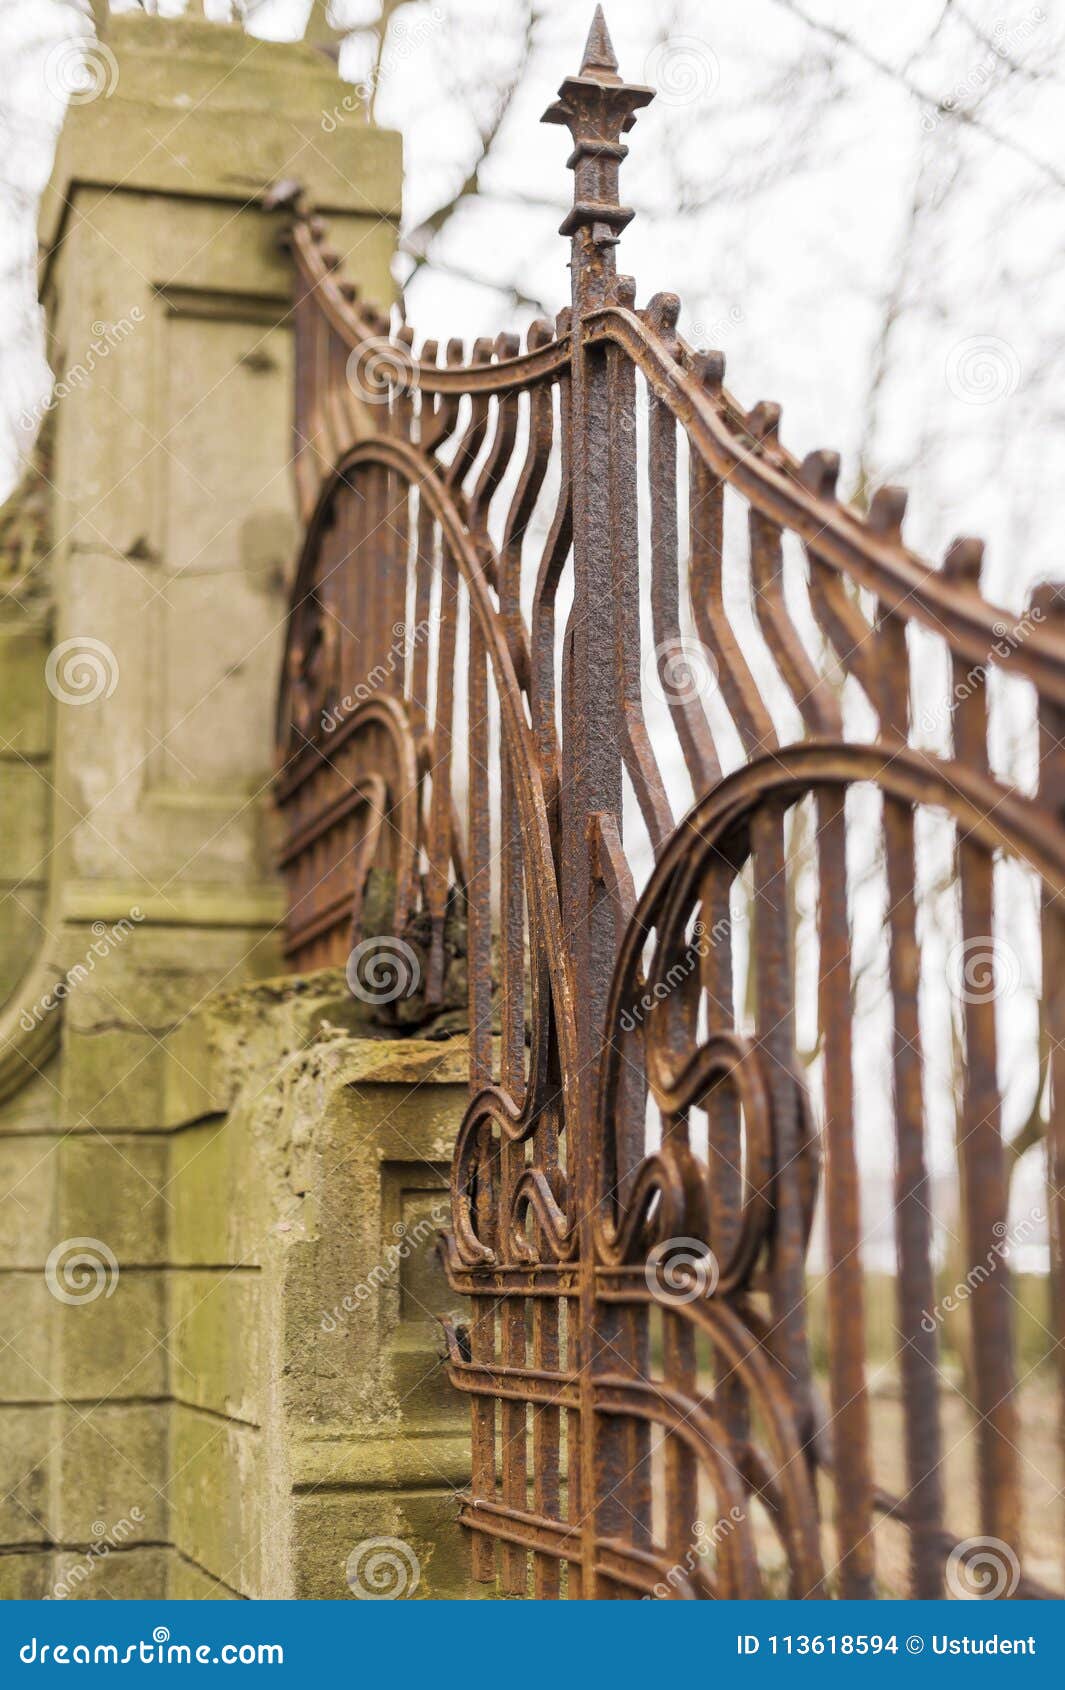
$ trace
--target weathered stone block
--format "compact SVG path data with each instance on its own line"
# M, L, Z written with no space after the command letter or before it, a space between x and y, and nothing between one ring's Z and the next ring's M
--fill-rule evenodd
M6 1545L39 1545L50 1540L51 1456L62 1433L59 1408L39 1405L26 1407L0 1406L0 1471L4 1476L4 1484L0 1493L0 1542Z
M167 1342L171 1358L171 1390L179 1402L256 1424L264 1418L266 1384L265 1337L260 1274L251 1270L220 1269L203 1272L173 1270L170 1275L170 1299Z
M86 1412L61 1408L55 1411L57 1431L54 1441L58 1478L50 1512L54 1538L65 1543L90 1543L99 1534L99 1522L106 1531L137 1507L143 1515L143 1537L157 1543L170 1541L166 1489L168 1476L166 1410L162 1405L102 1404Z
M103 1554L99 1548L77 1553L62 1552L56 1556L54 1591L62 1600L158 1600L166 1591L170 1553L164 1546L126 1546Z
M49 1597L54 1581L52 1556L46 1552L13 1550L0 1555L0 1600L39 1601Z
M223 1583L201 1569L177 1552L171 1552L166 1596L170 1600L236 1600L236 1593Z
M26 1273L8 1273L4 1277L0 1293L3 1305L3 1318L0 1327L0 1400L13 1403L50 1401L57 1395L56 1374L52 1356L50 1323L54 1305L42 1272Z
M108 954L74 982L66 1004L62 1082L70 1129L157 1131L166 1124L166 1087L182 1072L183 1058L180 1049L167 1049L166 1038L218 980L225 979L254 959L259 936L241 931L207 934L194 928L156 926L139 904L146 920L132 928Z
M56 1138L28 1135L17 1138L0 1138L0 1268L13 1267L43 1269L48 1253L58 1236L55 1230L56 1195L59 1166Z
M62 1062L63 1125L73 1132L138 1130L150 1132L160 1119L165 1058L162 1044L152 1035L117 1029L83 1034L71 1028L63 1039Z
M0 860L5 878L13 882L25 880L40 883L45 877L46 851L49 834L52 786L44 771L29 762L5 763L0 791Z
M171 1261L177 1266L257 1265L269 1217L269 1198L257 1181L249 1149L247 1121L232 1116L223 1123L208 1121L177 1134L173 1140L169 1197L172 1206L170 1247Z
M51 751L50 718L53 701L45 683L45 666L50 643L43 630L28 620L24 624L0 628L0 671L4 678L4 736L8 752L24 759L47 757Z
M398 1498L387 1493L339 1495L323 1493L297 1500L295 1536L296 1597L335 1600L355 1597L349 1578L359 1587L395 1592L396 1598L459 1598L471 1595L468 1548L457 1522L457 1502L450 1492L442 1491Z
M120 1403L127 1399L162 1398L168 1390L169 1346L165 1276L160 1272L121 1271L121 1260L117 1276L106 1270L103 1292L75 1305L58 1302L52 1318L54 1367L57 1389L67 1401Z
M247 1595L260 1594L264 1559L273 1553L271 1535L264 1530L271 1481L261 1432L176 1403L171 1410L171 1530L174 1546L205 1570Z
M5 1134L46 1136L58 1134L61 1098L59 1090L60 1062L57 1055L32 1067L29 1060L15 1051L11 1057L11 1069L7 1077L10 1090L0 1103L0 1126Z
M153 19L149 32L141 19L115 19L109 37L123 69L113 98L75 107L63 133L56 171L42 206L41 239L49 245L60 229L66 201L76 183L126 183L135 192L163 193L175 201L198 194L240 203L269 183L286 177L301 181L322 211L360 211L377 221L398 217L401 166L399 136L364 124L352 124L326 134L321 119L336 107L343 91L327 61L308 48L249 40L242 33L201 24ZM130 153L130 132L140 137L135 155Z
M61 1237L93 1236L105 1241L123 1267L162 1265L167 1259L169 1157L167 1143L137 1135L108 1138L94 1132L90 1137L67 1137L56 1151L59 1173L57 1230Z

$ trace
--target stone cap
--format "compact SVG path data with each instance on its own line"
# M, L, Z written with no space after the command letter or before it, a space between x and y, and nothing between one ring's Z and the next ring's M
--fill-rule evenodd
M94 64L102 85L96 98L69 107L39 219L39 237L45 262L62 237L71 204L79 187L249 203L275 181L295 178L322 213L365 215L398 222L401 207L402 147L400 134L369 125L354 107L351 90L326 56L305 44L262 41L246 35L239 27L186 18L168 20L131 15L111 19L104 42L89 49L107 62Z

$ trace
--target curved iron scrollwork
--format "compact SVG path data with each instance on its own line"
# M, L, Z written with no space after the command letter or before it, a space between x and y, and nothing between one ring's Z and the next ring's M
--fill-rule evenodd
M691 349L677 334L678 300L663 294L637 310L633 282L615 272L622 138L653 91L623 82L599 11L581 65L545 117L573 136L572 305L525 337L422 346L357 299L321 224L292 193L297 381L295 460L304 530L278 714L293 966L330 965L393 943L408 959L404 989L359 994L400 1025L464 1018L471 1097L455 1150L446 1271L471 1314L448 1325L450 1379L472 1402L472 1487L463 1507L478 1576L516 1594L720 1596L876 1594L877 1519L900 1523L909 1537L909 1589L936 1597L959 1547L946 1518L934 1255L921 1025L918 826L927 812L948 819L963 947L1000 930L995 861L1021 862L1041 888L1052 1264L1061 1309L1062 892L1065 887L1065 602L1048 586L1016 617L980 597L980 544L959 540L937 573L903 544L904 494L885 487L863 514L836 499L837 457L818 451L799 464L780 443L777 406L744 410L723 385L723 356ZM883 879L890 1096L905 1477L889 1492L874 1472L863 1321L862 1200L855 1119L851 856L856 833L876 839ZM981 1527L1016 1565L1016 1594L1047 1593L1022 1560L1010 1275L1004 1265L971 1298L972 1384L979 1448ZM1008 1221L994 1002L972 993L960 1014L965 1059L956 1102L966 1260L980 1262ZM1024 793L992 772L990 671L1035 690L1042 738L1039 791ZM947 745L921 749L914 731L911 626L938 640L952 671ZM805 875L819 1050L812 1068L796 1056L796 887ZM809 1242L819 1192L825 1215L826 1355L810 1360ZM637 897L636 835L654 863ZM821 1475L832 1489L831 1532L823 1531Z

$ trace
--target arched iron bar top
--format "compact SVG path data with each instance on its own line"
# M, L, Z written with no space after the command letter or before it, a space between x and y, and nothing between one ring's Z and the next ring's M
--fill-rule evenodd
M672 349L652 330L642 314L614 305L589 312L580 329L585 344L611 343L621 348L641 371L655 395L686 430L695 450L715 474L738 489L755 509L795 535L849 580L875 593L886 608L920 622L975 664L1000 664L1030 680L1044 696L1065 704L1065 638L1049 625L1033 624L984 600L977 587L950 581L892 536L878 535L854 507L804 486L806 467L776 441L776 407L759 407L763 415L744 413L721 388L717 394L697 372L706 359L677 338Z
M484 364L442 366L415 358L406 349L395 368L383 360L374 377L400 390L415 390L445 396L511 394L551 379L569 367L571 349L569 339L553 339L537 349ZM373 307L362 306L345 294L343 282L337 280L335 255L323 249L312 219L301 216L294 223L290 237L293 256L315 302L341 339L355 352L368 342L390 340L388 320Z
M846 578L874 593L886 608L921 623L974 664L998 665L1031 681L1043 697L1065 706L1065 638L1049 624L1032 623L986 601L976 587L947 579L890 533L879 533L853 506L815 489L818 479L776 437L779 408L765 404L749 414L722 384L723 356L697 351L668 329L680 306L673 295L663 295L644 312L613 303L591 310L581 319L580 335L584 345L614 344L641 370L656 398L671 411L711 471L741 492L755 509L794 534ZM296 188L267 202L296 204L288 242L313 302L352 352L372 341L387 341L398 351L394 364L383 358L374 374L397 389L446 396L508 396L555 378L570 368L572 343L569 334L522 353L472 365L441 366L416 357L389 334L388 319L373 306L358 303L351 285L338 276L340 257L324 245L325 223L302 208Z

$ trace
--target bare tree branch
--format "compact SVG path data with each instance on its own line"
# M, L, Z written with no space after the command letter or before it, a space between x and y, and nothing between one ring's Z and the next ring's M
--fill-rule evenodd
M830 38L854 54L879 73L894 80L924 107L942 119L966 125L1024 160L1058 187L1065 187L1065 176L1052 162L1033 152L1022 143L1005 134L967 108L948 103L919 86L904 70L892 65L873 52L853 36L833 25L813 17L794 0L772 0L778 5L815 31Z
M407 249L414 260L414 274L424 264L431 246L462 202L479 194L483 170L489 160L516 92L522 80L532 49L538 14L531 0L525 0L522 44L518 62L501 92L488 122L480 127L478 155L459 189L418 225L407 237Z

